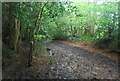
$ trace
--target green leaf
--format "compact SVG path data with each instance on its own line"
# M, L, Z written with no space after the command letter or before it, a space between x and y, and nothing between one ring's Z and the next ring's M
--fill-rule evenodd
M44 35L34 35L34 38L38 40L42 40L40 39L45 38L47 37Z

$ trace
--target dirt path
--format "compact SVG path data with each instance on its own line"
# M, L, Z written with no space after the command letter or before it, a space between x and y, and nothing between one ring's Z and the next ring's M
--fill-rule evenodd
M49 74L52 77L50 78L69 79L90 79L94 78L101 79L118 79L118 62L107 57L102 55L96 54L92 52L86 51L83 49L81 49L81 48L66 44L56 41L53 42L48 45L48 47L50 50L50 54L54 59L55 57L55 61L50 61L48 65L51 67Z
M34 56L33 59L33 65L32 67L28 67L26 66L27 62L27 57L28 57L27 49L29 50L26 44L23 43L24 48L21 48L21 52L22 50L24 51L20 53L20 57L15 61L8 67L4 70L3 71L3 78L6 79L94 79L118 79L118 62L107 57L102 55L87 51L76 46L63 43L62 43L59 41L54 41L48 44L47 43L47 48L49 48L48 51L49 49L48 53L42 53L38 52L39 56ZM49 60L42 56L40 55L43 54L49 54L55 60Z
M92 45L94 44L89 42L89 43L84 42L86 43L82 42L74 43L67 41L59 40L59 42L66 44L67 44L81 48L88 51L96 53L102 55L109 57L111 59L118 61L119 60L120 62L120 57L119 59L120 55L111 51L113 50L111 49L107 49L109 48L103 49L101 49L94 46L96 45Z

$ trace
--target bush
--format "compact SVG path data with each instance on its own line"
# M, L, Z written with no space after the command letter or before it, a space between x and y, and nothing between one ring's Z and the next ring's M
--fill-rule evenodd
M54 32L53 37L55 38L53 39L60 40L66 40L70 37L68 37L66 32L64 30L60 30L59 28L55 31Z

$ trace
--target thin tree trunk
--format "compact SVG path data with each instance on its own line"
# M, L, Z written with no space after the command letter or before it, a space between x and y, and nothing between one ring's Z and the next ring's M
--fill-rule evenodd
M38 24L38 21L41 21L42 17L42 14L44 6L49 2L47 2L42 6L41 10L40 14L39 12L36 20L35 23L35 29L30 28L29 36L30 40L29 39L30 45L30 47L28 61L28 66L32 66L32 62L33 52L35 48L36 43L36 39L34 39L34 35L38 35L39 29L39 25L42 23ZM38 18L39 16L40 18L39 20Z
M14 38L13 42L14 40L14 47L15 51L19 51L17 49L19 40L19 36L20 24L20 20L19 20L15 18L15 29Z

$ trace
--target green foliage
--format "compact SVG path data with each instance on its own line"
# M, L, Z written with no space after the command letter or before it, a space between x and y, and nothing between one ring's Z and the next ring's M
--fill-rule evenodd
M34 35L34 38L37 40L41 40L42 38L46 38L46 36L44 35Z
M51 15L46 13L48 12L52 14L56 11L52 10L54 11L48 10L47 12L47 8L49 9L51 8L46 7L46 9L45 14L47 15L46 20L42 23L44 23L43 29L45 30L43 31L45 35L49 35L52 39L64 40L77 41L91 41L95 42L100 41L107 38L113 37L115 39L110 39L113 40L117 40L116 36L117 36L118 24L118 6L117 2L105 2L101 4L96 3L80 2L74 2L72 3L62 4L62 6L63 7L59 8L64 10L61 14L60 12L58 13L63 15L56 15L55 17L55 14L50 16ZM116 47L117 43L117 42L112 43L110 41L111 47ZM56 10L58 6L54 7L56 8L52 8ZM53 4L55 4L54 2ZM49 4L50 6L50 3Z
M82 39L82 40L89 41L93 41L95 39L88 33L84 35Z

